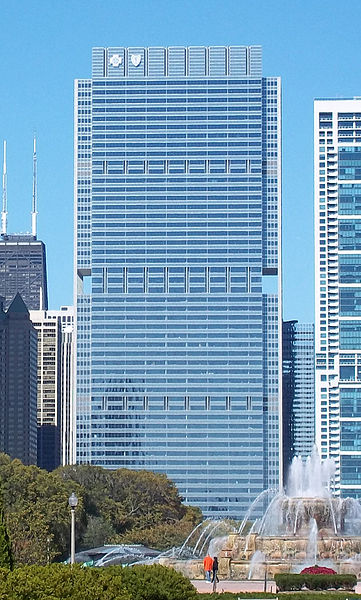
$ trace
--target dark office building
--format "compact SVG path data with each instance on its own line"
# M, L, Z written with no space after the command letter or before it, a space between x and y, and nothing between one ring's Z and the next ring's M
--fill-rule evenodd
M37 456L37 333L30 320L29 312L19 293L17 292L6 313L3 308L3 301L0 302L0 451L4 452L14 458L18 458L25 464L36 464Z
M294 456L300 455L304 458L311 454L315 437L315 390L314 367L314 324L301 324L294 320L283 322L283 334L282 338L283 350L283 453L284 475L286 475L288 467Z
M31 234L3 234L0 239L0 295L5 298L4 309L7 310L16 293L20 293L23 300L29 310L48 309L48 304L45 247L43 242L38 240Z

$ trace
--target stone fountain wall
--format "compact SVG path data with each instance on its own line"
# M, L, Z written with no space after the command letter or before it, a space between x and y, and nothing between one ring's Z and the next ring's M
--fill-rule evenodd
M218 554L219 564L219 576L223 579L240 580L249 578L252 557L257 551L267 557L267 578L272 579L275 573L297 572L305 566L311 566L306 553L308 541L308 537L274 537L252 534L246 537L235 534L230 534L222 549ZM361 555L361 537L347 538L332 536L323 537L319 536L317 543L317 555L319 562L325 561L339 573L354 573L361 579L361 560L352 560L355 555ZM203 560L198 559L188 560L182 560L174 558L162 558L160 562L181 572L191 579L204 579ZM252 566L252 579L263 579L265 575L265 563L261 561L257 564Z

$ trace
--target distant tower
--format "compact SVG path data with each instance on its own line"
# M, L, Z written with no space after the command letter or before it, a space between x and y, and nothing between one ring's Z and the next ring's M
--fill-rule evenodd
M28 311L20 295L17 293L7 312L4 312L1 302L0 309L0 451L9 454L11 458L18 458L25 464L36 464L37 453L37 333L30 320Z
M284 473L286 477L288 468L294 456L301 455L304 459L312 453L315 437L314 416L315 412L314 337L314 324L300 324L295 320L283 322L283 334L282 338L283 346L283 433Z
M0 255L0 296L4 296L4 310L8 307L18 291L29 310L48 309L48 303L45 244L37 238L37 172L36 141L34 137L33 152L33 188L31 222L32 232L20 234L7 234L7 174L6 151L6 142L4 142L3 173L3 196L1 220Z
M74 439L75 432L73 396L73 307L64 306L59 310L39 310L30 312L30 317L38 334L38 389L37 412L38 436L38 453L37 462L38 466L50 471L62 464L74 464Z

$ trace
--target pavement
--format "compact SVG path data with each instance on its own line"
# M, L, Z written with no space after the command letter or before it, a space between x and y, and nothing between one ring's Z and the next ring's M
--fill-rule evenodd
M244 580L238 581L220 580L216 589L217 593L228 592L236 593L243 592L264 592L264 580L257 581L255 580ZM199 593L213 593L213 584L204 580L190 580ZM274 581L267 581L267 592L276 593L276 586ZM358 582L355 589L355 592L361 594L361 582Z
M229 580L220 580L216 589L217 593L228 592L236 593L241 592L264 592L264 580L260 581L252 580L243 580L239 581ZM213 589L213 584L205 580L190 580L199 593L212 593ZM274 580L267 582L267 591L275 593L276 588Z

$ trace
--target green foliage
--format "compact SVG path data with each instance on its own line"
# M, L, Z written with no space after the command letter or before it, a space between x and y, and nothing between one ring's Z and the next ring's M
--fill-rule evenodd
M161 549L182 543L193 528L202 518L201 510L183 505L176 487L165 475L144 471L131 471L124 469L113 471L86 465L61 467L50 473L35 466L25 466L18 460L11 460L6 454L0 454L0 485L3 489L5 522L12 544L15 564L34 564L45 565L56 559L64 559L69 555L70 511L67 500L74 490L79 499L76 515L76 549L95 547L106 543L141 542ZM0 556L2 546L1 521L0 517Z
M161 523L149 528L132 529L121 536L114 538L117 543L139 543L159 550L163 550L175 546L180 546L198 523L202 520L202 514L200 509L196 507L187 507L185 515L178 521L171 523Z
M197 600L197 592L187 578L172 569L158 565L149 566L143 565L124 569L120 567L98 568L82 568L78 565L73 566L58 564L44 566L28 566L9 571L0 570L0 600L151 600Z
M352 591L357 583L357 579L355 575L349 574L338 574L334 575L330 574L295 574L287 573L285 574L276 574L274 577L277 587L280 592L287 591L300 591L305 587L310 590L344 589Z
M10 541L8 534L4 517L3 504L2 494L0 494L0 550L0 568L12 569L14 560Z
M78 533L81 532L84 515L81 488L70 482L63 482L56 474L47 472L35 466L25 466L18 459L12 460L3 453L0 457L0 480L3 491L5 520L11 541L16 563L29 564L35 563L44 564L63 554L65 549L69 547L69 524L70 518L68 502L68 498L71 492L75 491L79 498L79 505L77 509L77 517Z
M82 487L84 495L84 506L87 514L95 516L101 516L111 524L117 534L121 534L129 529L146 528L162 522L170 522L179 520L186 513L186 508L182 503L176 487L165 475L146 471L134 471L123 469L112 471L97 467L85 465L58 468L55 472L64 480L76 482Z
M90 515L87 520L87 525L86 529L82 538L82 545L86 548L92 548L101 546L109 543L114 537L116 535L111 523L102 517Z
M154 565L138 565L124 568L122 572L122 580L125 587L131 595L132 600L196 600L198 595L194 587L186 577L171 568L156 564Z
M29 566L16 569L8 574L6 578L2 583L0 590L0 600L90 600L130 600L130 596L122 583L121 569L110 574L106 569L83 569L77 565L72 566L68 565L53 564L48 566Z
M97 467L85 465L58 468L56 473L65 480L76 482L83 489L84 506L87 516L87 528L81 541L82 547L92 547L94 540L98 542L102 539L108 543L142 543L155 548L163 549L182 543L198 522L202 521L202 512L197 508L184 506L175 485L164 475L146 471L134 471L123 469L112 471Z

